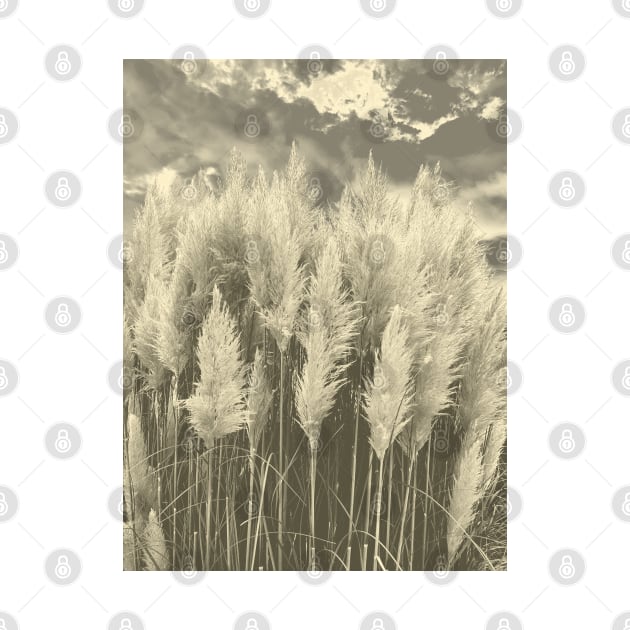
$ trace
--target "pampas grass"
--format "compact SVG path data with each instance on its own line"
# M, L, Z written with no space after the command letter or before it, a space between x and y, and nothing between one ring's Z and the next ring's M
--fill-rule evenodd
M312 200L307 165L292 145L285 168L267 175L260 167L253 170L235 150L229 156L224 180L209 192L200 174L187 184L172 175L160 175L150 187L126 241L124 304L124 569L129 570L318 569L432 570L445 549L448 568L505 569L505 486L506 413L504 372L506 358L505 297L488 267L471 214L453 204L453 190L438 166L421 168L405 205L390 194L387 176L370 154L355 187L346 186L339 202L323 209ZM437 449L445 440L437 431L448 428L447 450Z
M481 496L482 466L480 447L481 448L480 440L467 439L462 446L462 450L454 474L454 482L449 507L449 518L447 528L448 563L452 565L466 532L473 520L475 513L475 505Z
M396 305L384 330L380 352L375 353L374 374L367 384L365 395L365 416L370 426L370 443L379 461L379 469L377 499L381 503L383 488L383 468L385 454L406 425L409 420L408 415L411 404L411 373L413 357L409 344L409 334L407 326L401 321L402 315L400 307ZM376 570L380 551L380 508L376 520L374 564L372 569Z
M310 452L310 507L312 564L315 560L315 495L316 459L322 424L329 415L334 405L337 393L345 382L344 373L356 330L355 309L342 285L342 266L336 242L331 237L315 266L306 297L307 310L299 337L306 355L305 361L295 389L297 417L308 441Z
M383 333L380 351L376 352L373 377L367 383L365 397L365 415L370 427L370 443L378 459L382 462L387 450L403 429L409 420L408 415L412 400L411 391L411 373L413 358L408 343L408 328L402 321L402 314L399 306L395 306Z
M301 374L297 377L296 396L296 407L298 418L311 447L316 448L324 419L330 414L338 391L345 381L344 374L356 330L355 306L349 301L348 294L342 287L342 266L336 242L331 238L318 260L306 296L306 310L299 337L306 356Z
M148 521L146 525L142 536L143 542L143 546L142 553L146 570L159 570L164 571L169 569L169 558L163 532L158 519L156 512L152 509L149 514Z
M190 413L189 421L196 432L210 449L216 440L239 430L247 419L244 397L244 390L246 371L240 357L241 353L238 334L226 306L222 301L220 290L216 286L213 291L212 307L203 324L196 351L196 357L201 376L195 386L194 394L183 403Z

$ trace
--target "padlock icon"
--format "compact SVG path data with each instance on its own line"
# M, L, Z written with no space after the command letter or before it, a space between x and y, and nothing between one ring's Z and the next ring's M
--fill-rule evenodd
M309 324L311 328L318 328L322 322L322 318L317 305L313 305L310 309L309 314Z
M386 384L386 379L382 367L378 365L374 367L373 379L372 380L373 388L377 390L383 388Z
M386 9L387 5L387 0L370 0L369 5L371 10L375 12L379 13Z
M628 367L625 367L624 374L622 378L622 385L624 389L629 390L630 390L630 366L626 366Z
M313 74L318 74L321 72L323 65L321 60L321 56L320 51L314 50L310 52L309 60L307 66L309 71Z
M312 177L309 184L309 197L315 202L319 201L323 195L323 190L320 179L319 177Z
M184 185L182 188L181 193L184 199L191 201L196 195L197 191L193 184L193 180L194 179L190 178L184 181Z
M496 6L498 10L502 12L506 12L510 11L513 5L512 0L496 0Z
M54 67L55 72L59 75L64 76L70 73L72 69L72 66L67 51L62 51L58 52L57 58L55 62Z
M197 70L197 66L194 55L193 51L185 51L183 56L183 60L181 64L181 68L184 73L188 74L192 74Z
M628 241L625 241L624 248L621 254L622 261L627 264L630 264L630 240L626 240Z
M504 113L499 116L498 122L496 126L496 132L499 137L507 139L511 135L512 131L512 127L509 119L508 114Z
M259 630L259 628L257 620L253 618L249 618L246 623L246 630Z
M373 495L371 506L371 513L377 516L384 513L386 507L386 503L384 502L382 494L377 492Z
M189 579L195 576L197 573L193 566L193 559L189 554L184 557L182 574L185 578Z
M118 133L120 137L124 139L130 137L134 134L135 130L132 120L131 116L128 114L121 114L121 120L118 127Z
M621 131L622 131L622 135L627 138L630 138L630 114L626 114L624 118L624 123L623 123Z
M512 257L512 253L510 248L507 239L502 239L499 244L497 251L497 258L498 262L505 264L510 264Z
M71 198L72 192L68 178L64 176L62 176L57 179L57 184L54 191L54 196L60 201L66 201Z
M383 138L385 136L386 132L385 126L381 117L377 115L376 119L371 121L369 132L372 137L379 139Z
M54 322L58 327L65 328L69 326L72 321L72 317L70 313L68 304L64 303L60 303L54 316Z
M7 388L9 384L9 380L7 376L5 367L4 366L0 366L0 391L5 389Z
M383 241L381 239L377 239L371 244L370 255L370 259L373 264L378 265L382 265L385 260L385 253Z
M252 494L253 495L249 495L246 504L247 515L251 516L256 514L258 509L258 503L256 499L256 496ZM254 451L255 453L255 448Z
M247 117L245 126L244 127L244 132L247 137L252 138L256 138L260 133L260 127L257 116L254 114L249 114Z
M379 617L377 617L373 620L371 630L385 630L384 625L383 619Z
M256 11L260 8L261 4L260 0L245 0L244 3L244 7L247 11L252 12Z
M6 122L6 118L5 116L0 114L0 138L3 138L7 136L9 132L9 130L8 126Z
M573 563L571 556L565 554L562 558L559 570L560 577L566 580L572 579L576 573L576 569Z
M447 564L444 558L441 555L437 560L436 568L433 572L434 576L439 579L444 579L448 574L448 569Z
M65 454L71 449L72 445L69 435L67 430L63 429L59 429L57 436L54 446L56 451L61 454Z
M564 429L561 434L561 437L559 441L559 447L562 452L566 454L570 453L574 450L576 445L572 430L570 429Z
M6 499L6 496L4 492L0 492L0 517L4 516L8 513L9 509L8 503Z
M630 492L627 492L624 497L624 499L622 503L621 510L624 515L630 517Z
M448 316L446 312L446 308L445 304L439 304L436 309L435 321L438 326L444 326L448 321Z
M443 428L437 428L436 431L436 435L434 443L434 447L435 451L442 454L447 452L448 448L448 438L447 431Z
M250 239L246 246L245 259L248 264L255 264L259 261L260 257L256 241Z
M506 618L500 618L497 625L497 630L511 630L511 626L508 619Z
M576 323L576 318L575 314L573 310L573 306L569 303L566 303L562 305L560 314L559 314L558 318L560 325L566 328L572 327Z
M575 197L576 193L575 187L573 181L571 177L563 177L560 185L559 192L560 198L564 201L571 201Z
M120 623L119 630L133 630L133 626L131 620L128 618L123 618Z
M70 566L69 561L67 556L62 554L58 558L54 571L55 576L62 580L66 580L71 576L72 570Z
M118 7L121 11L126 13L132 11L135 5L135 0L118 0Z
M6 248L6 244L4 240L0 239L0 265L1 265L7 262L9 256L8 252Z
M309 578L316 580L322 576L323 572L318 557L314 556L310 564L309 570L307 571Z
M570 75L574 73L576 69L576 65L571 51L563 51L561 57L559 65L559 69L560 73L566 76Z
M449 66L446 55L446 51L438 51L435 55L435 59L433 63L433 69L436 74L440 75L444 75L448 72Z

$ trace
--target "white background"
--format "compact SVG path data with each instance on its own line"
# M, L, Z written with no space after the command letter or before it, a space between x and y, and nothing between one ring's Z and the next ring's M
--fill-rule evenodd
M13 614L22 629L106 627L113 614L129 609L141 616L147 629L230 628L241 613L251 608L267 615L273 628L358 628L363 616L379 608L393 615L399 627L484 628L492 614L505 609L517 615L526 628L609 628L616 616L629 607L630 525L616 518L610 503L615 489L630 483L628 399L617 393L610 382L613 365L630 356L628 273L613 264L609 249L617 236L629 231L628 182L630 147L619 142L610 131L613 114L629 104L630 19L619 17L610 2L528 1L514 18L496 18L481 0L450 2L400 0L393 14L379 21L363 14L358 1L321 0L312 3L274 0L266 16L249 20L239 15L231 2L147 2L139 16L125 20L111 13L105 1L67 0L52 2L22 0L15 13L0 21L0 106L15 111L21 125L16 139L0 148L0 230L17 239L21 256L11 269L0 273L0 356L17 365L21 382L10 396L0 398L0 484L14 488L21 504L15 519L0 525L0 609ZM122 149L108 133L107 118L122 105L122 58L167 58L185 42L201 46L209 58L294 57L306 44L321 43L340 58L415 58L435 44L450 44L462 58L508 58L509 107L521 116L525 129L509 147L509 232L523 243L524 258L509 274L509 358L523 370L524 384L509 400L509 484L523 497L523 510L509 525L509 571L505 573L461 573L447 586L434 585L421 573L336 574L322 586L309 586L294 573L216 573L194 586L181 585L170 573L122 573L121 528L108 511L107 498L121 483L121 399L108 386L107 371L121 356L121 274L106 257L107 244L122 231ZM43 186L49 172L65 168L79 174L84 191L78 205L57 209L46 201ZM59 294L78 299L84 315L80 327L70 335L55 335L44 322L45 304ZM77 425L84 440L78 456L66 461L50 458L44 447L45 428L60 421ZM59 588L44 573L45 556L58 546L72 548L81 556L83 571L77 583ZM562 295L576 296L586 306L586 324L575 334L561 335L547 319L550 302ZM54 82L43 67L46 51L63 42L78 48L84 62L79 76L67 83ZM586 181L586 199L574 208L558 208L549 197L548 184L555 171L576 170ZM562 546L577 550L586 560L586 574L578 584L563 587L550 578L548 558ZM552 49L565 42L579 47L586 57L586 71L576 81L562 83L550 73L548 62ZM547 437L554 426L567 421L582 426L587 446L577 459L561 460L550 451Z

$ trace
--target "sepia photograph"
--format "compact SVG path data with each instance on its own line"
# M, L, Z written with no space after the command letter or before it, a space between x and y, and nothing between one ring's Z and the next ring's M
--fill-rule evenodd
M311 46L298 59L206 60L187 50L174 60L124 60L124 107L109 121L123 142L124 231L119 255L124 267L123 486L123 567L129 571L432 571L503 571L507 569L507 392L508 388L506 272L513 257L507 239L507 62L501 59L342 60L328 58L325 50Z

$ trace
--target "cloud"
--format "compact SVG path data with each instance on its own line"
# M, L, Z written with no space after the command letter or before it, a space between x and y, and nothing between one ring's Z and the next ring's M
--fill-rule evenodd
M479 117L487 121L498 120L499 117L503 110L505 103L504 99L498 96L494 96L484 104L479 114Z
M506 229L505 225L507 206L507 176L505 172L497 172L486 179L477 181L472 185L464 187L458 190L455 202L462 207L470 205L472 206L476 221L484 235L492 237L505 233Z

